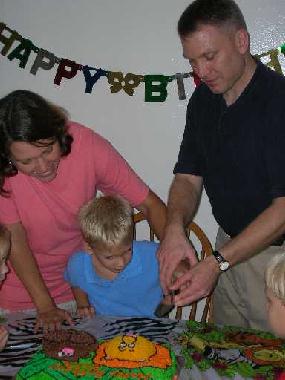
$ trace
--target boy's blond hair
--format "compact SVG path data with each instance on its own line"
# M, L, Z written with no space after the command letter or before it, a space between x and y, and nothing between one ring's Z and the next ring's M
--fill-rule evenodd
M99 243L109 246L113 246L128 243L133 240L133 209L129 203L124 199L118 196L102 196L93 199L81 208L79 214L79 219L81 230L85 240L92 248Z
M267 288L271 290L274 295L279 299L285 302L285 253L281 253L283 254L278 254L273 257L269 262L266 269L265 274L265 280Z
M11 243L10 242L10 232L7 228L0 224L0 259L4 257L6 258L8 255L10 248Z

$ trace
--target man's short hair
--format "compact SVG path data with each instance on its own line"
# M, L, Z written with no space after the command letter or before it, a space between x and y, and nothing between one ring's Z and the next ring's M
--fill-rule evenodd
M227 25L234 26L239 29L241 28L247 30L245 19L238 5L232 0L194 0L185 10L182 14L178 22L178 32L181 37L185 37L198 30L200 25L204 25L208 24L212 25L221 26Z
M117 196L101 196L96 198L95 198L82 207L79 213L79 220L83 236L87 243L93 248L99 243L109 246L113 246L128 243L133 239L133 209L127 201L121 197Z
M283 254L278 254L274 256L269 262L266 269L265 273L265 277L266 287L271 290L274 295L275 296L284 302L285 302L285 253L281 253Z

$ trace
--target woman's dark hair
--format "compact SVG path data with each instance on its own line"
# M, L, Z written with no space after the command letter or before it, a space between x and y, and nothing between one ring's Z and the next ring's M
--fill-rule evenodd
M66 111L59 107L49 102L39 95L27 90L16 90L7 95L0 100L0 195L8 195L4 188L5 178L16 175L18 171L14 165L10 161L10 144L17 141L30 143L36 145L39 140L46 139L50 139L51 143L58 141L61 151L62 157L70 154L73 137L68 133L67 124L68 119Z
M182 14L178 22L178 32L181 37L185 37L194 32L202 25L208 24L220 26L227 24L236 26L238 28L242 28L247 30L246 22L245 22L243 14L237 4L232 0L194 0L185 10Z

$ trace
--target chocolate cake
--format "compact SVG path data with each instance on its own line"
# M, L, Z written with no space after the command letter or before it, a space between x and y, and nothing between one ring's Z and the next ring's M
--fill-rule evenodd
M60 359L70 361L76 361L80 358L85 358L89 356L90 352L95 352L97 348L98 344L95 337L83 331L72 329L68 329L66 330L62 330L46 333L43 338L43 349L44 353L48 356L56 359Z

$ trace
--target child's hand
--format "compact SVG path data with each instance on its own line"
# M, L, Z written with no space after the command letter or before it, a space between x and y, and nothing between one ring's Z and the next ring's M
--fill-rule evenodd
M8 332L6 328L4 326L0 326L0 350L2 350L5 346L7 342L8 338Z
M77 313L79 317L86 318L91 318L95 315L95 311L93 307L89 306L86 306L82 307L77 307Z

